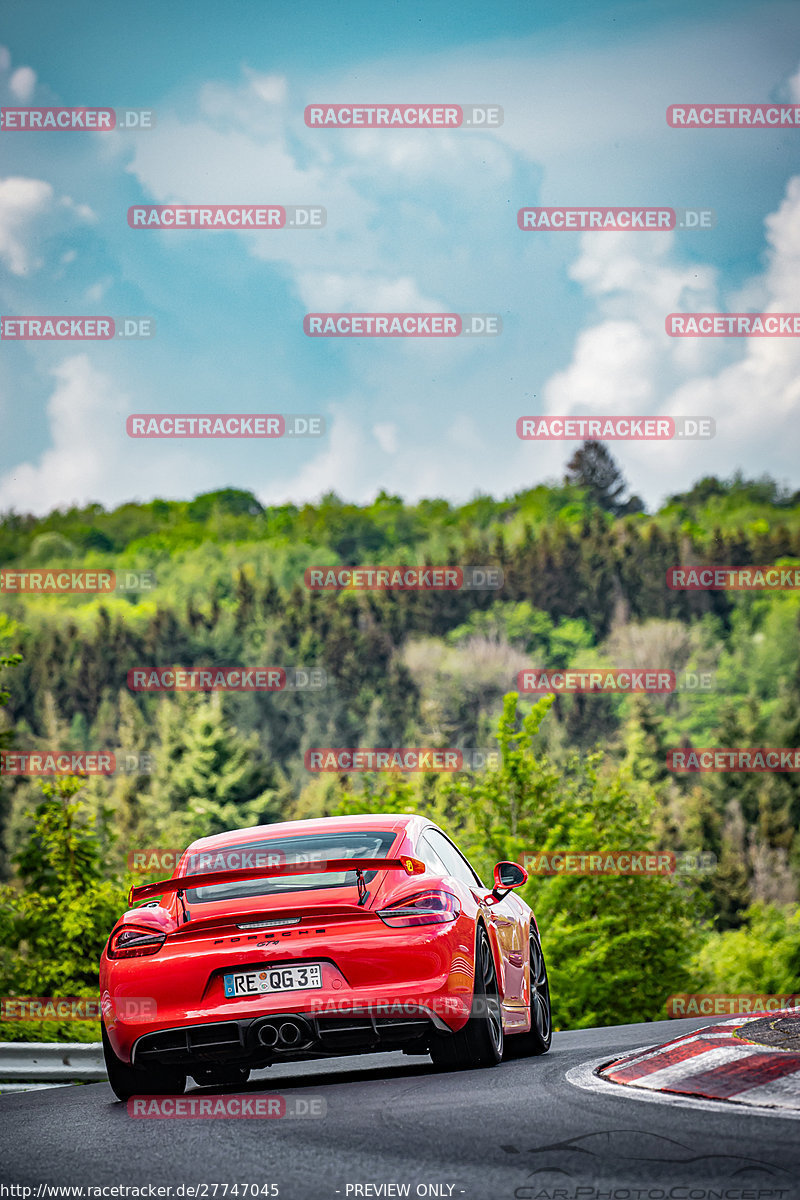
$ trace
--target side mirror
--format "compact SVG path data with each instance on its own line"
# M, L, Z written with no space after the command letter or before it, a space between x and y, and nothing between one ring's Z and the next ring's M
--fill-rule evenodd
M516 863L508 861L501 861L494 867L494 895L501 898L497 893L503 893L521 886L528 880L528 872Z

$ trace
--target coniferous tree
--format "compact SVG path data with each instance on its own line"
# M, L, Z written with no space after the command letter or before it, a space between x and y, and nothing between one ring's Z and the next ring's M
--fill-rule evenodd
M590 500L606 511L619 516L628 507L622 498L627 489L627 485L619 467L603 442L589 440L584 442L568 462L564 482L585 490ZM627 511L635 511L642 506L640 501Z

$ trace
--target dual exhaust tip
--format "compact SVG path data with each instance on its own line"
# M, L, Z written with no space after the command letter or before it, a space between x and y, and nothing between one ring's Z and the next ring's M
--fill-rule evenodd
M260 1044L267 1048L280 1051L295 1049L310 1041L310 1033L305 1024L295 1019L287 1019L265 1022L258 1028L257 1037Z

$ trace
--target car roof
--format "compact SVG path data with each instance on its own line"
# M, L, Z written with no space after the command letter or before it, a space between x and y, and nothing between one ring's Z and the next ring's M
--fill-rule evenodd
M186 850L215 849L234 844L238 845L269 838L343 832L384 831L397 833L404 830L414 837L425 827L433 825L431 821L416 814L395 814L365 814L316 818L279 822L233 830L195 840Z

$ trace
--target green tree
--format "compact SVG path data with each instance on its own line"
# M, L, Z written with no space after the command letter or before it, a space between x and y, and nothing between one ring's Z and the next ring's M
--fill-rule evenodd
M10 804L5 785L0 774L0 878L4 878L7 872L7 863L4 849L5 841L5 833ZM3 711L8 705L11 697L9 692L0 682L0 754L14 745L15 732L13 726L5 721ZM4 615L0 613L0 649L16 632L17 626ZM0 672L17 667L22 662L22 656L17 653L10 654L0 651Z
M22 655L17 653L13 654L0 653L0 672L18 666L22 660ZM7 726L0 726L0 749L5 749L13 745L14 733L13 728ZM7 619L4 615L0 614L0 644L7 638L15 627ZM10 693L0 684L0 709L4 708L10 703Z
M628 487L619 467L603 442L589 440L583 443L568 462L564 479L565 484L576 486L586 491L590 500L606 511L616 515L643 511L643 505L637 496L625 502L621 499Z
M796 994L800 989L800 910L794 907L754 904L743 915L743 922L740 928L710 935L696 952L693 962L696 991Z
M389 775L367 776L358 792L343 784L334 812L419 811L440 824L453 836L488 885L495 862L504 859L521 862L538 851L646 851L654 848L651 821L653 803L625 770L601 773L601 755L571 756L560 769L537 750L541 724L554 698L544 696L520 721L516 694L507 694L496 734L501 753L499 765L477 775L424 776L411 780ZM572 1028L662 1018L668 995L685 990L689 979L687 960L695 939L691 917L698 918L694 892L683 884L662 876L598 877L566 876L532 877L520 893L535 909L549 966L556 1026Z
M532 879L522 893L534 907L549 957L555 1019L560 1026L569 1028L655 1019L663 1016L665 999L687 979L687 947L691 942L692 893L671 879L657 876L605 877L559 875ZM471 790L473 826L478 830L473 854L482 856L486 873L491 859L507 858L524 862L524 855L541 850L598 851L655 849L652 830L653 802L625 770L601 772L601 755L571 756L559 772L534 747L550 698L543 699L519 723L516 695L507 696L497 735L502 754L502 766L477 778Z
M160 743L153 748L154 767L148 800L140 805L141 821L135 835L143 846L184 846L194 839L227 830L274 821L280 812L282 779L263 759L258 750L258 734L244 735L227 720L219 692L208 696L186 696L176 702L166 698L159 706L157 722Z
M100 955L111 927L125 905L125 887L121 878L107 878L103 856L94 826L78 796L84 781L71 776L40 783L42 798L33 815L31 831L15 860L17 871L14 881L0 886L0 993L9 996L46 997L98 997L97 973ZM91 1041L99 1039L99 1024L93 1021L0 1021L0 1039L12 1041Z

